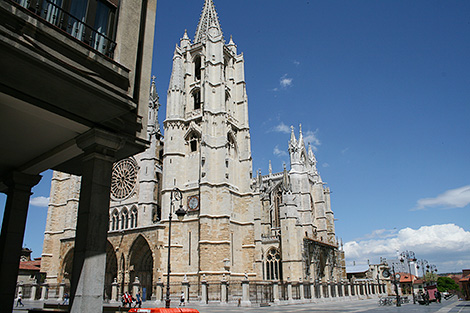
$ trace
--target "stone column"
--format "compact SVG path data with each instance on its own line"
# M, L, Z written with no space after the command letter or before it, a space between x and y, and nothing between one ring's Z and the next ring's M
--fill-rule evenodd
M18 272L26 221L31 191L32 187L36 185L41 179L41 175L31 175L18 172L14 172L2 182L7 186L7 196L1 230L0 237L0 281L2 285L0 289L0 306L4 312L10 312L13 310Z
M61 284L60 282L59 288L59 292L57 301L62 302L64 299L65 288L65 284L63 281Z
M47 293L48 285L46 284L42 284L41 287L41 297L40 299L41 301L45 301L47 297Z
M164 286L162 280L161 282L161 278L159 278L157 283L156 286L157 286L156 291L156 297L155 302L158 306L159 305L162 303L163 291Z
M103 301L103 288L105 280L107 233L109 223L109 212L111 177L113 163L115 159L115 153L122 145L125 139L111 133L97 129L93 129L76 139L77 144L84 152L82 159L82 177L76 231L71 287L71 313L94 312L101 312Z
M199 301L203 304L207 304L208 302L208 289L207 282L204 276L201 282L201 301Z
M250 296L249 291L249 281L247 276L245 273L245 278L242 282L242 300L240 304L245 307L250 306L251 306Z
M36 281L34 281L32 285L31 290L30 300L36 300L36 294L38 285Z
M273 282L273 293L274 303L275 305L279 305L280 304L279 293L279 280L278 282L277 280Z
M338 297L336 298L340 297L339 288L339 284L337 280L335 279L334 283L335 297Z
M313 301L314 298L316 298L315 291L314 283L315 285L315 283L313 279L312 279L309 281L310 287L311 300Z
M299 282L300 294L300 300L303 301L305 300L305 296L304 285L302 278L299 278Z
M352 296L352 292L351 283L350 281L347 282L348 296L350 297Z
M224 274L222 279L221 282L221 304L227 304L228 282L226 279L225 274Z
M326 285L324 297L327 298L331 298L332 294L331 296L330 282L328 279L326 282Z
M293 302L292 287L292 283L289 277L287 279L287 294L288 302L291 303Z
M111 302L119 302L118 295L118 293L119 283L118 283L116 278L114 278L114 280L112 284L111 297Z
M323 298L325 297L324 295L323 282L321 281L319 281L318 286L317 284L319 291L319 298Z

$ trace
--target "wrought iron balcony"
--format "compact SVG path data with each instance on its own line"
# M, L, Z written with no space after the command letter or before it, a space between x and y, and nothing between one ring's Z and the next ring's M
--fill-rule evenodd
M4 0L9 2L13 2L25 8L37 16L86 44L95 50L111 58L113 57L114 51L116 44L114 41L102 33L85 23L80 19L72 15L49 0Z

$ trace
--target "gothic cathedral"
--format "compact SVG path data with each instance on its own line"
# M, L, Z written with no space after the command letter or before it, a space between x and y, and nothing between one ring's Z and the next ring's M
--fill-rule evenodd
M147 299L157 298L156 285L167 278L168 227L170 214L180 207L187 212L182 221L173 218L171 229L171 282L186 280L197 286L202 280L213 281L239 281L247 278L256 281L316 280L325 282L346 278L343 252L335 236L334 219L330 203L330 190L325 187L317 170L315 157L310 147L306 148L301 129L297 140L293 130L289 141L290 169L279 173L272 173L271 166L268 175L253 174L243 54L239 54L232 38L225 42L217 13L212 0L205 1L193 42L186 32L174 50L173 67L168 92L163 136L158 121L159 102L154 80L150 89L148 135L149 147L145 152L117 162L113 169L108 238L105 296L111 298L111 285L118 284L120 293L129 290L136 279L145 290ZM42 271L47 273L46 283L68 283L71 270L80 177L54 171L42 259Z

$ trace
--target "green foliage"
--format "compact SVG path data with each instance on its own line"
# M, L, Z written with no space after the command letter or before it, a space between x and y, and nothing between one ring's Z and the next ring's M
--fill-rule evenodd
M437 281L438 279L438 275L434 273L428 272L427 271L424 277L424 280L428 283L432 283Z
M440 292L451 291L457 291L460 289L458 285L456 284L454 280L449 277L438 277L437 282L437 287Z

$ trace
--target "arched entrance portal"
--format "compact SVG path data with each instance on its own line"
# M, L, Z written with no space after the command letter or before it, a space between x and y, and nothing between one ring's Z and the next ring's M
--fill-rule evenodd
M61 277L59 277L59 282L63 282L67 285L65 286L70 286L70 282L73 265L74 248L71 248L67 253L65 256L63 260L61 273Z
M132 284L137 276L141 284L142 289L141 291L146 300L150 300L152 295L153 273L153 259L152 252L148 243L141 234L134 242L130 251L129 266L130 270L130 282Z
M108 241L107 243L106 258L105 283L104 289L105 295L105 299L107 300L111 299L112 286L112 282L113 284L115 278L117 278L117 260L116 255L114 251L114 249L110 242Z

